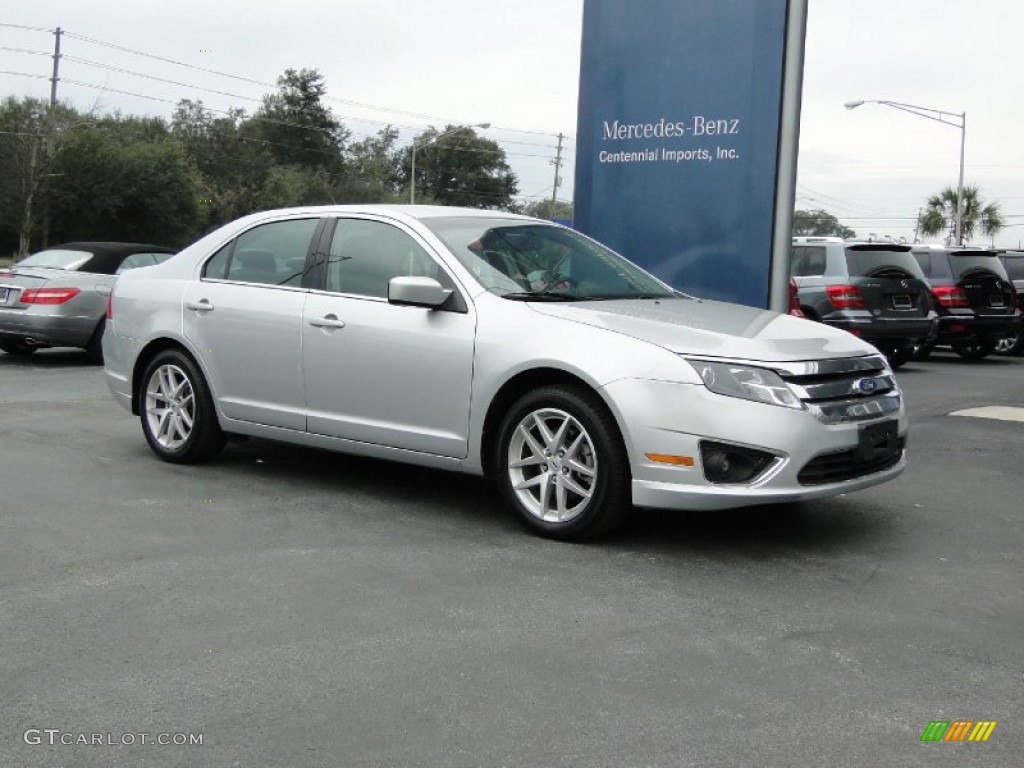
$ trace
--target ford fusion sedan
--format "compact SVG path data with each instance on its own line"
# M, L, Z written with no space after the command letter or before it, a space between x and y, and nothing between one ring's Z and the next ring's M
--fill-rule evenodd
M104 318L108 297L117 273L137 267L156 264L175 254L174 249L144 244L101 242L75 242L52 247L31 255L6 270L0 270L0 349L11 355L28 355L43 347L83 347L93 362L102 363L101 340L104 331Z
M122 275L113 292L103 344L107 379L116 400L138 417L148 446L164 461L187 463L209 459L222 449L228 435L252 436L492 477L508 505L530 530L553 538L580 539L611 530L632 506L700 510L823 498L882 483L903 472L907 421L900 390L883 356L849 333L788 315L684 296L604 246L570 229L535 219L490 211L422 206L337 206L268 211L241 219L208 235L166 263Z

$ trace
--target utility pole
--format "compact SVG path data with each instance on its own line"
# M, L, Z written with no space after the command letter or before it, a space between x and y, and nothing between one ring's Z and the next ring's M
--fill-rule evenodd
M919 233L921 222L922 209L920 208L916 219L914 236L913 243L919 243Z
M55 40L55 47L53 57L53 73L51 79L50 105L51 109L56 105L57 97L57 90L59 78L60 46L62 31L60 27L54 30Z
M556 158L550 162L554 165L554 177L551 201L551 218L554 218L555 208L557 201L557 191L561 184L560 170L562 163L562 159L563 141L565 136L559 132Z

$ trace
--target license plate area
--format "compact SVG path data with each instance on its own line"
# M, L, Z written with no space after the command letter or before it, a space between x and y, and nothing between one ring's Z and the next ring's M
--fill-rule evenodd
M897 420L888 420L871 424L863 425L859 428L859 439L856 454L858 461L867 462L889 457L899 450L898 425Z
M0 304L6 303L11 289L0 287Z
M1004 308L1005 304L1004 300L1002 296L989 296L989 306L993 308Z
M894 309L908 310L913 308L913 303L910 294L895 294L891 296L891 304Z

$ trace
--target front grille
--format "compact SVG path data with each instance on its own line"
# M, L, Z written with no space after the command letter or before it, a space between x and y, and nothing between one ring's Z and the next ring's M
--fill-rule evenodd
M905 444L905 439L899 439L895 450L890 454L865 461L858 461L856 449L820 455L808 462L798 474L798 482L804 485L817 485L851 480L888 469L896 465L902 457Z
M896 413L900 407L901 399L898 387L883 358L876 355L871 356L814 361L773 367L814 415L824 423L831 424L862 421L879 418Z

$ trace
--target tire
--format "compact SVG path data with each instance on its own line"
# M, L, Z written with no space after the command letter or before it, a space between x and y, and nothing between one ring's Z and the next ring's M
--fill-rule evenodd
M621 523L628 511L631 485L628 460L619 430L612 415L597 397L582 388L552 384L523 395L505 415L498 433L497 477L504 500L521 522L534 534L560 540L583 540L607 533ZM556 482L549 484L552 475Z
M197 463L213 457L224 447L225 437L220 427L208 386L194 361L180 350L165 350L154 357L145 370L138 393L138 408L144 434L152 450L163 460L174 463Z
M33 354L38 348L34 346L28 345L21 342L5 342L0 344L0 349L9 355L18 356L27 356Z
M1002 338L997 341L995 349L996 354L1007 356L1019 356L1024 355L1024 330L1017 332L1017 335Z
M997 341L996 339L986 337L982 338L978 337L973 337L968 339L960 340L952 342L951 346L956 353L964 359L973 360L981 359L989 355L995 350Z
M103 365L102 339L105 331L106 320L103 320L97 327L89 341L85 349L88 360L92 363L98 365Z
M931 342L925 342L913 348L912 358L913 360L922 361L928 359L931 354L934 350L936 345Z
M915 357L915 351L914 347L900 347L898 348L886 350L885 355L889 363L890 367L894 370L898 369Z

